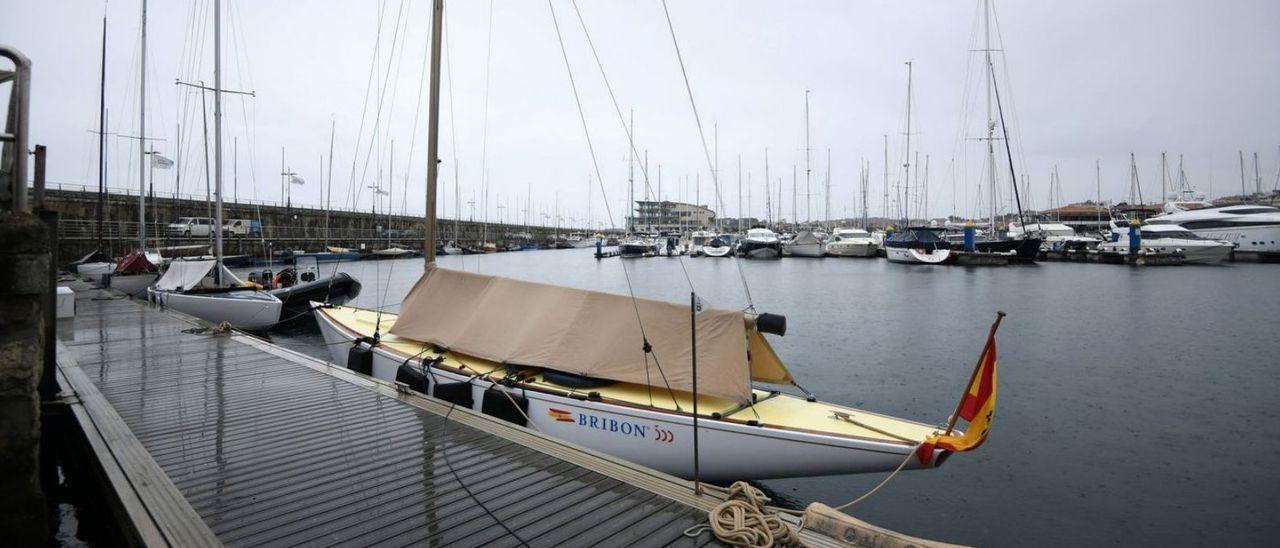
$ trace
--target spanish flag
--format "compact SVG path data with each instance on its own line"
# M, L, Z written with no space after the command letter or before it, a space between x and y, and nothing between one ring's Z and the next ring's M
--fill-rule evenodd
M989 432L996 402L997 372L997 347L995 339L995 333L1005 313L999 312L970 381L968 388L962 397L955 414L951 419L947 431L940 435L935 434L926 439L916 450L916 454L924 468L930 466L936 448L954 452L963 452L975 449L985 441ZM962 435L951 435L957 421L962 418L968 422L968 427Z

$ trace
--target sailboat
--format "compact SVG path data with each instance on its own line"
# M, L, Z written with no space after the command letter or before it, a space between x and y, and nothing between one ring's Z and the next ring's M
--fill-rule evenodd
M871 472L939 466L949 452L924 442L941 429L934 426L757 387L753 383L797 386L764 334L785 335L785 317L709 308L695 314L693 306L516 280L441 268L428 253L423 275L402 302L400 314L342 306L318 306L314 311L333 361L356 372L399 383L443 401L539 431L547 435L683 477L695 476L694 445L701 438L701 478L716 481ZM426 246L434 247L441 35L443 0L435 0L431 52L430 107L427 163Z
M145 297L147 288L159 278L159 267L162 263L162 258L158 252L147 252L147 222L146 207L148 161L146 123L146 63L140 63L139 98L139 132L137 138L139 147L139 246L137 251L118 260L110 278L111 287L132 297ZM141 7L140 58L147 59L147 1L143 0ZM150 165L155 166L154 157Z
M991 18L990 0L983 0L984 50L984 72L986 83L986 134L985 138L987 151L985 171L987 175L990 213L989 234L993 236L997 233L996 218L996 160L994 142L999 139L1004 141L1010 169L1011 186L1016 202L1020 226L1026 227L1026 222L1022 219L1023 213L1011 156L1008 129L1004 122L1003 109L1000 102L991 52L990 22ZM1037 259L1043 239L1037 234L1022 232L1019 238L996 238L977 240L974 247L975 251L991 253L1013 253L1013 259L1023 262L1033 262ZM995 132L998 121L1003 137L996 137ZM993 118L993 96L999 120Z
M262 330L274 326L280 319L282 304L278 298L256 285L242 282L223 265L223 230L214 230L214 260L171 261L167 271L148 291L149 299L153 302L214 323L227 323L233 327L246 330ZM214 96L215 146L215 163L214 167L215 227L223 226L222 174L221 43L221 0L214 0L214 85L211 90Z
M115 264L104 251L102 223L103 224L106 164L106 145L105 141L107 133L106 103L105 97L107 20L105 14L102 23L102 36L99 123L98 137L99 141L98 153L99 157L99 187L96 211L97 228L96 232L97 248L80 259L70 264L69 268L83 281L93 283L100 283L104 275L110 274Z

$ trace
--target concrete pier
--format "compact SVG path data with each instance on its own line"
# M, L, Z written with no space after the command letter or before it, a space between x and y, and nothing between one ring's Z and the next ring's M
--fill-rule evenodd
M229 254L252 254L263 256L265 252L293 249L320 251L325 245L357 249L377 249L393 245L415 250L424 248L424 221L420 215L394 215L389 219L385 212L326 210L313 206L226 202L224 206L224 218L261 221L262 235L228 235L225 245ZM99 247L95 213L98 196L96 192L49 187L44 194L47 207L60 213L58 265L77 259ZM595 234L583 228L544 226L440 218L437 232L443 242L456 241L463 245L476 246L485 241L501 246L525 241L521 236L528 233L534 242L546 243L558 234L562 237L574 232ZM148 221L149 247L210 245L209 237L185 237L168 233L167 225L181 217L210 217L209 207L204 201L188 197L175 198L158 194L148 198ZM102 241L106 251L115 257L138 248L138 195L110 193L105 199Z
M45 544L47 539L44 498L40 485L39 448L41 433L40 388L46 356L46 344L50 331L45 312L52 297L50 239L46 225L32 214L3 211L0 215L0 471L0 529L6 533L5 543L14 546L35 546Z

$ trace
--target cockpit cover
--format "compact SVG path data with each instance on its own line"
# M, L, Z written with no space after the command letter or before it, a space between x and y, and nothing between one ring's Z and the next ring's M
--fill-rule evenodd
M456 352L501 363L546 368L585 376L692 391L690 306L444 269L431 265L403 301L401 312L390 334L434 344ZM755 368L748 360L748 332L746 315L740 311L710 309L697 314L698 392L746 404L751 401L750 379ZM791 378L780 363L761 354L758 364L770 382ZM648 356L643 350L646 339L653 349ZM752 341L753 349L766 342Z

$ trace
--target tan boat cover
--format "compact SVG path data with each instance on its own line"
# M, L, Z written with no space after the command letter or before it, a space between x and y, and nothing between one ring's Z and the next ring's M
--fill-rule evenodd
M691 345L688 305L555 286L439 268L431 265L405 298L391 334L448 348L452 351L501 363L541 367L575 374L630 383L692 391ZM754 355L748 364L748 327L743 311L710 309L697 316L698 391L744 404L752 401L749 377L758 372L765 382L790 382L790 375L757 331L751 343ZM645 336L652 346L654 354L647 359L642 349ZM637 320L637 308L644 328L644 338Z

